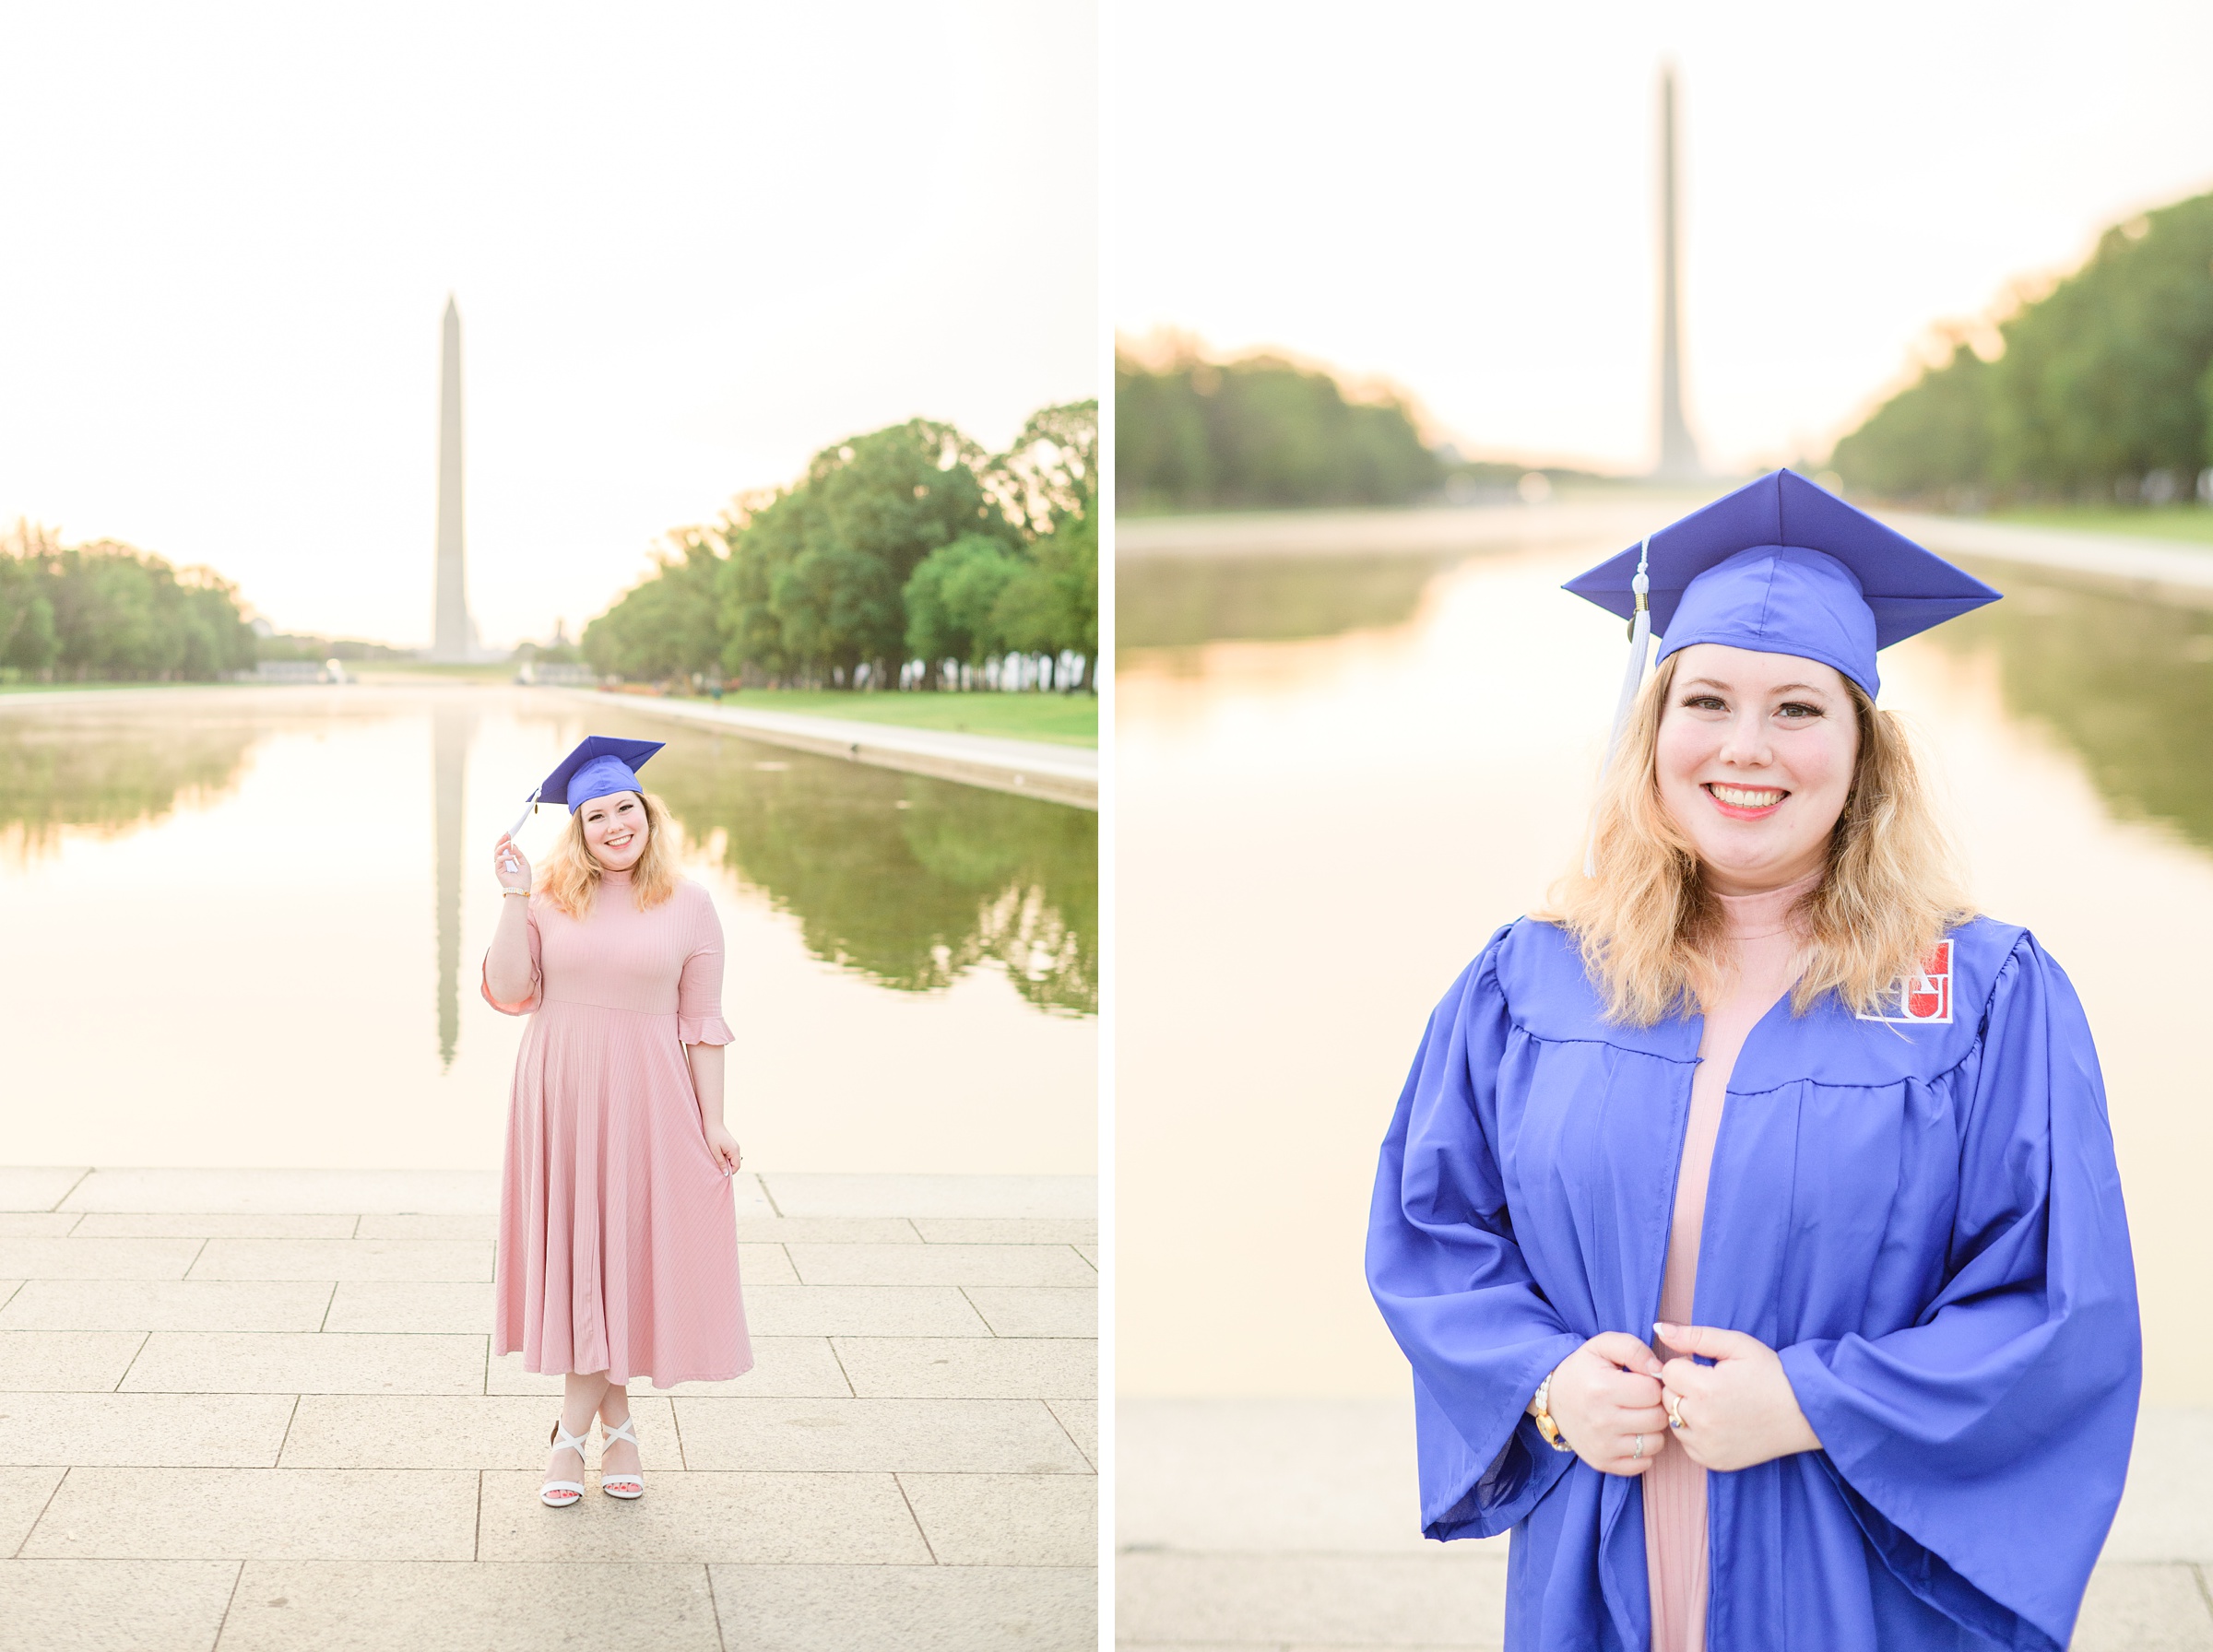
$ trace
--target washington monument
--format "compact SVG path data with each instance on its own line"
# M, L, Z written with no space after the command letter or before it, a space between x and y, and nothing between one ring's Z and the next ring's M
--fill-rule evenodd
M439 469L434 629L430 658L435 662L460 663L472 659L477 652L477 634L467 606L464 558L462 421L460 363L460 323L451 294L443 316Z
M1676 143L1675 83L1672 65L1663 68L1661 86L1662 232L1660 253L1661 339L1658 478L1672 480L1696 479L1703 475L1703 466L1685 417L1682 393L1679 333L1678 170Z

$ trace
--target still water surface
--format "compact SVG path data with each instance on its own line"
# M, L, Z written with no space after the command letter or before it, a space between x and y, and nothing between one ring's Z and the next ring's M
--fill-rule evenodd
M644 775L684 828L687 871L711 890L727 936L726 1013L734 1028L728 1114L756 1169L1087 1174L1095 1161L1096 815L953 784L818 758L545 692L485 686L357 688L171 690L0 702L0 1040L6 1051L0 1163L463 1167L498 1164L509 1078L524 1022L493 1012L479 993L479 962L500 913L489 852L535 784L586 730L667 741ZM566 810L544 808L521 835L534 855L553 843Z
M1402 1395L1405 1370L1367 1299L1359 1259L1377 1147L1429 1009L1497 926L1533 906L1575 849L1624 649L1621 625L1556 587L1618 544L1461 560L1126 561L1118 572L1118 1149L1120 1392L1135 1395ZM2203 1056L2213 896L2213 615L2085 592L1995 566L1979 569L2009 600L1885 653L1885 705L1908 714L1935 761L1986 911L2033 928L2077 984L2099 1042L2128 1199L2146 1319L2148 1401L2213 1404L2213 1226L2205 1220L2213 1143L2213 1069Z

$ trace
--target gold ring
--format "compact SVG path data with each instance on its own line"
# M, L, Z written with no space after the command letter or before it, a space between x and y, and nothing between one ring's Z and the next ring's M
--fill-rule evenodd
M1667 1398L1665 1407L1670 1427L1676 1430L1682 1430L1687 1426L1680 1411L1681 1398L1676 1396L1671 1396Z
M1634 1449L1632 1455L1633 1459L1641 1458L1643 1448L1643 1435L1639 1434L1635 1436Z

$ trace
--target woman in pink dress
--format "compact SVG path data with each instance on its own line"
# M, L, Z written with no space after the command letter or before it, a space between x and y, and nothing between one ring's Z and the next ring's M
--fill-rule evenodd
M592 736L567 756L538 795L568 802L570 825L537 875L508 835L493 852L505 907L483 967L483 994L503 1013L530 1015L513 1082L495 1277L494 1353L523 1351L527 1370L566 1376L541 1501L568 1507L584 1494L586 1432L596 1414L603 1424L601 1490L621 1499L641 1496L644 1488L626 1384L641 1374L655 1386L734 1377L752 1365L739 1283L731 1178L740 1164L740 1146L723 1122L724 1048L732 1036L720 1013L723 941L707 891L678 872L672 817L634 773L661 745Z

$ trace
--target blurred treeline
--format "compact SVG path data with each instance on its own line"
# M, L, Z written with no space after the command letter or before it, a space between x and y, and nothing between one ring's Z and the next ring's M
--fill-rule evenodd
M598 671L634 679L700 678L807 688L930 688L997 681L1008 655L1034 660L1038 687L1089 688L1097 644L1096 402L1040 410L1006 454L989 454L950 425L917 419L854 438L816 454L802 478L782 490L740 500L714 525L679 530L656 571L586 628L580 646Z
M2213 194L2153 211L2106 230L2087 265L2046 289L2022 289L2014 310L1974 345L1961 329L1948 336L1948 358L1883 406L1836 448L1832 465L1849 485L1879 496L1970 508L2039 499L2157 504L2189 496L2202 469L2213 466Z
M1266 354L1221 362L1206 360L1188 341L1176 341L1151 362L1117 349L1117 509L1135 513L1148 512L1403 504L1441 487L1451 459L1425 446L1409 407L1402 400L1350 401L1333 377Z
M0 672L17 679L73 680L95 679L207 680L255 664L255 637L240 612L235 586L203 568L176 569L159 558L110 540L65 547L51 530L20 521L0 542Z
M121 832L163 818L185 796L219 793L234 784L258 732L250 721L210 711L187 718L155 718L96 694L69 706L50 708L36 716L0 716L0 857L21 862L57 849L65 828L89 826L106 832Z
M986 960L997 960L1020 995L1047 1011L1095 1014L1098 993L1096 813L950 782L720 739L693 731L653 730L669 743L655 761L656 785L692 838L799 920L805 945L813 955L898 991L934 991L949 986ZM757 751L769 762L742 761Z

